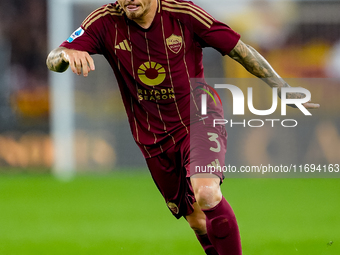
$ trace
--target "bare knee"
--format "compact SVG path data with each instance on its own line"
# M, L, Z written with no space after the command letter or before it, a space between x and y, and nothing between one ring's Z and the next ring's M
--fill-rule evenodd
M219 188L208 186L200 186L195 194L196 199L198 203L202 209L209 209L214 207L221 201L222 197L222 195Z
M222 195L219 184L220 180L218 177L214 178L210 176L209 178L199 178L201 177L195 178L191 178L191 182L193 187L196 200L201 208L204 209L209 209L214 207L221 201L222 197Z

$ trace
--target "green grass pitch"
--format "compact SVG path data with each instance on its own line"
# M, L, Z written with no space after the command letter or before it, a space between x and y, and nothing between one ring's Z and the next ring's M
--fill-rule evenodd
M204 254L192 231L188 226L184 219L177 220L171 215L146 170L141 172L115 173L109 175L89 176L79 176L69 182L61 182L48 175L0 175L0 255L50 254L107 254L146 255L160 254L193 255ZM340 255L340 179L226 179L222 187L223 193L233 207L239 223L243 247L245 255Z

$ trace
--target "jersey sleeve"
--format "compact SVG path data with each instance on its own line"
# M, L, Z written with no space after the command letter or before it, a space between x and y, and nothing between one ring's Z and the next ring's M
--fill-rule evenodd
M227 55L236 45L240 38L240 35L225 24L221 22L214 20L214 21L208 30L199 28L195 28L195 33L200 39L199 41L202 47L213 47L223 55Z
M229 26L217 20L201 8L193 3L189 1L179 0L164 0L162 9L170 12L178 18L182 22L184 23L186 27L194 33L195 37L202 47L212 47L219 51L223 55L228 54L235 46L240 39L240 35L236 32L232 30Z
M75 31L70 35L70 37L61 44L60 47L65 47L65 48L88 52L90 54L101 54L100 45L99 46L99 41L96 37L96 35L92 33L88 30L86 30L81 26Z
M81 26L70 35L70 37L61 44L60 47L65 47L71 49L88 52L90 54L102 54L102 49L103 41L105 37L105 26L103 20L99 18L96 18L100 12L104 7L102 7L92 12L82 23Z

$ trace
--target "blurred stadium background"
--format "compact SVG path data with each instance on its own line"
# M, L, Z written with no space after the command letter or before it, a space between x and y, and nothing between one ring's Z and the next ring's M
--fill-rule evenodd
M148 174L142 156L132 138L114 76L104 59L95 55L96 70L87 78L73 76L69 70L63 74L50 74L44 64L49 51L67 38L90 12L107 1L25 0L0 0L0 254L76 254L203 254L186 223L172 219ZM302 86L311 91L313 101L322 104L320 110L312 112L314 117L306 117L296 110L288 111L288 118L298 119L299 125L295 128L268 127L258 128L229 127L227 162L234 166L269 164L340 164L340 1L276 0L195 0L196 3L240 33L243 41L251 45L267 58L277 72L294 86ZM222 189L234 207L239 219L245 254L340 254L340 198L339 179L324 178L310 179L228 179ZM230 77L252 84L256 82L237 64L210 49L205 49L205 75L210 78ZM270 89L265 89L266 100L254 84L256 108L267 109L271 102ZM60 177L66 172L75 177L65 183L53 178L53 174ZM54 18L60 19L60 23L51 23ZM318 177L310 174L303 177ZM272 117L281 118L278 113ZM63 39L53 40L57 36Z

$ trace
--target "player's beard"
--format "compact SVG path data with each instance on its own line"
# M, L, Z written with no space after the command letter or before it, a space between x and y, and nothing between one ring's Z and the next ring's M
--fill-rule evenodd
M132 12L126 11L126 14L129 19L133 20L141 18L143 16L143 12L138 12L140 11L136 12Z

